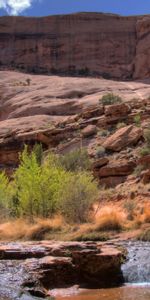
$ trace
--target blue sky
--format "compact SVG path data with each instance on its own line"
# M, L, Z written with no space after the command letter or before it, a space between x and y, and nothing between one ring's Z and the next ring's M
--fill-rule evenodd
M150 0L0 0L0 15L15 15L36 16L40 16L56 14L60 14L84 11L105 12L115 13L123 15L129 15L150 14Z

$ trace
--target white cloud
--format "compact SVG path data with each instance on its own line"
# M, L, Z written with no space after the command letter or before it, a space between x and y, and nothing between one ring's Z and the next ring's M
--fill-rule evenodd
M36 0L0 0L0 8L2 8L6 10L9 15L17 15L21 13L32 5L32 2Z

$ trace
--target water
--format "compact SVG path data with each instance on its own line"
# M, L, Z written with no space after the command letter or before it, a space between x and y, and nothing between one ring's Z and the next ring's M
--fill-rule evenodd
M64 294L56 296L56 300L150 300L150 287L148 286L138 286L134 285L136 286L125 286L118 288L109 289L91 290L82 291L77 295L71 295L65 296Z
M128 257L127 261L122 267L123 274L125 282L130 283L150 283L150 243L148 242L128 242L125 246L128 251Z

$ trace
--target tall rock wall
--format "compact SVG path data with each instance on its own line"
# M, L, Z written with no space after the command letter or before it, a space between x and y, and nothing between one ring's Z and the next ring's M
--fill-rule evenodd
M40 18L10 17L0 17L0 68L13 69L17 68L25 71L39 73L48 73L78 75L99 75L108 78L126 79L150 77L150 70L148 61L150 49L149 45L150 37L150 16L144 17L121 17L117 15L94 13L80 13L68 15L52 16Z

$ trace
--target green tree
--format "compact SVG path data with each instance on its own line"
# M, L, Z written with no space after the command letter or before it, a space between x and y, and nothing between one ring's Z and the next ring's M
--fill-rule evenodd
M58 192L58 196L59 206L62 213L69 222L80 223L86 222L88 219L89 214L89 210L92 204L96 201L98 196L98 192L97 183L93 180L93 176L86 172L79 172L77 173L68 173L67 175L62 182L60 188Z
M7 177L5 173L3 172L1 172L0 175L0 209L1 215L2 217L6 217L8 216L10 212L9 210L11 198L11 191L9 186L9 182Z
M29 216L32 221L34 216L34 215L38 215L39 209L39 204L38 199L39 195L40 174L41 170L36 157L35 152L29 153L26 145L25 148L23 152L20 157L20 165L15 174L15 178L16 192L18 196L19 201L18 202L20 213L21 214Z

